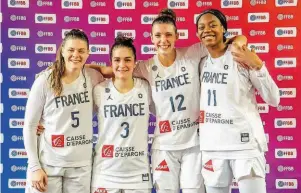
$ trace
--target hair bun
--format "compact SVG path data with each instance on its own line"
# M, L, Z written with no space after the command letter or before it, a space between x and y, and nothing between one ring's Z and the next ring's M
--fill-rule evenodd
M160 12L158 16L160 17L164 16L172 18L175 22L176 20L176 16L175 12L171 9L165 8L164 10L163 8Z
M122 43L133 44L133 39L125 36L120 33L121 34L117 34L117 37L115 39L115 43Z

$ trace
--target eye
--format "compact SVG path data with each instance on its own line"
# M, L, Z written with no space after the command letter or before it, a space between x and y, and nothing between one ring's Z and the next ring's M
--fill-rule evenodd
M84 54L86 52L84 50L80 50L79 52L80 54Z
M201 30L204 30L204 26L202 26L197 29Z
M161 36L158 34L156 34L155 37L159 38Z
M68 49L68 52L72 52L70 53L74 52L74 49Z
M213 28L217 27L217 25L215 24L211 24L210 27Z

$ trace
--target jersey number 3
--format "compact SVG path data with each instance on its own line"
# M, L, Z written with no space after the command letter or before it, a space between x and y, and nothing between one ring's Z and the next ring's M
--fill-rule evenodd
M121 125L122 129L124 126L124 131L126 131L119 135L123 138L127 138L129 135L129 123L125 122L124 121Z

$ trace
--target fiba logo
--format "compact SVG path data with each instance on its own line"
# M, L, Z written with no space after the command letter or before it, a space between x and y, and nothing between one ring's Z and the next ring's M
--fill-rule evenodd
M101 37L106 37L106 32L100 32L92 31L90 34L90 35L92 38Z
M286 141L293 141L293 136L286 136L278 135L277 138L278 143L279 142Z
M240 28L235 28L237 29L231 28L233 29L228 29L225 35L227 38L231 38L235 36L243 34L242 33L242 29Z
M159 2L154 2L144 1L143 6L143 7L147 8L150 7L158 7L159 6Z
M168 8L175 9L188 9L188 0L168 0Z
M294 109L293 106L285 106L279 105L277 108L278 111L292 111Z
M135 0L115 0L114 6L115 4L115 9L135 9Z
M278 14L277 17L278 20L290 20L294 19L294 15L290 14Z
M11 58L8 58L8 68L29 68L30 65L29 60L29 59L12 58Z
M52 65L54 63L52 62L45 62L40 60L38 61L37 62L37 66L40 67L48 67Z
M23 190L26 186L26 179L9 179L8 182L8 187L11 189L19 189L23 188Z
M232 16L224 15L226 16L226 20L229 21L238 21L239 20L239 16Z
M291 44L292 45L285 45L279 44L277 45L277 49L278 51L289 50L293 50L294 48L295 47Z
M297 33L297 31L296 27L281 27L279 28L275 28L275 37L296 37Z
M27 154L25 150L26 149L9 149L9 158L13 158L17 159L22 158L27 158Z
M46 24L55 24L56 22L56 14L35 14L35 23Z
M12 164L11 169L12 172L23 171L27 171L27 167L25 166L20 166L13 165Z
M156 50L154 45L141 45L141 53L144 54L155 54L156 52Z
M180 39L188 39L188 29L180 29L178 30L179 38Z
M12 82L21 81L26 81L26 76L20 76L12 75L10 78Z
M73 22L79 22L80 21L80 17L76 17L66 16L65 15L64 20L66 23Z
M64 0L60 1L63 3L61 5L63 9L82 9L83 4L82 0Z
M221 8L242 8L242 0L221 0Z
M297 179L276 179L276 189L297 189L298 186L296 185L298 184Z
M88 17L88 23L91 24L109 24L109 15L93 14L89 14Z
M147 15L143 14L141 16L141 24L152 24L152 22L156 19L157 15L154 14L150 15L151 14Z
M23 136L19 136L13 135L11 138L12 141L15 142L19 141L23 141Z
M277 78L278 81L293 80L294 80L294 77L292 76L278 75Z
M267 2L266 0L251 0L250 3L251 6L254 6L258 4L258 5L262 5L260 4L264 5L268 3Z
M11 118L10 120L9 118L9 127L12 128L23 128L24 124L24 119L15 119Z
M97 7L105 7L106 6L106 2L102 2L92 1L90 3L90 7L94 8Z
M49 7L53 6L53 2L52 1L48 1L38 0L37 2L37 6L41 7L45 6L49 6Z
M197 1L196 4L197 7L202 7L205 6L203 7L208 6L212 6L212 2L210 1Z
M10 20L14 22L15 21L26 21L26 16L22 16L12 15L10 16Z
M277 168L278 172L293 172L294 171L294 167L292 166L285 166L279 165Z
M15 8L29 8L29 0L8 0L8 7Z
M10 49L12 52L19 51L26 51L27 49L27 47L25 46L20 46L12 45L11 44Z
M257 52L255 53L268 53L269 51L269 44L267 43L252 43L248 44L249 49L253 49Z
M296 88L280 88L279 90L280 98L296 98Z
M29 93L29 89L25 89L13 88L9 88L9 98L28 98Z
M25 106L19 106L13 105L12 104L11 109L13 112L20 111L25 111Z
M279 158L289 158L293 159L297 157L297 154L296 149L275 149L276 156L274 157Z
M133 21L132 17L124 17L118 16L117 18L117 22L120 23L125 22L129 23Z
M278 68L296 68L296 58L275 58L275 67Z
M91 44L93 45L89 45L89 48L91 52L89 53L92 54L109 54L109 45L105 45Z
M45 32L40 30L40 31L37 32L37 36L40 37L44 37L44 36L48 37L52 37L54 35L53 32Z
M266 35L266 31L260 30L262 31L250 30L249 34L251 35L249 36L262 36Z
M275 128L296 128L296 118L277 118L274 120L274 124Z
M23 28L8 28L8 37L11 38L24 38L26 39L30 37L30 33L29 29Z
M267 22L269 22L269 13L267 12L265 13L248 13L248 22L251 23Z
M135 39L136 37L136 31L134 30L115 30L115 37L117 37L119 35Z
M297 6L297 0L275 0L276 4L276 7L280 7L291 6Z
M55 54L57 49L56 48L56 44L35 44L35 53L42 54Z

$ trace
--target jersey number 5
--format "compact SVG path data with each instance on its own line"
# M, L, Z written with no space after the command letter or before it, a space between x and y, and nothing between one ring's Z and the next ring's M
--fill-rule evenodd
M121 125L121 127L124 127L124 130L125 132L119 135L123 138L127 138L129 135L129 123L125 122L124 121Z
M79 125L79 117L76 116L79 115L79 111L73 111L75 112L71 112L71 117L74 122L70 125L74 128L77 128Z

